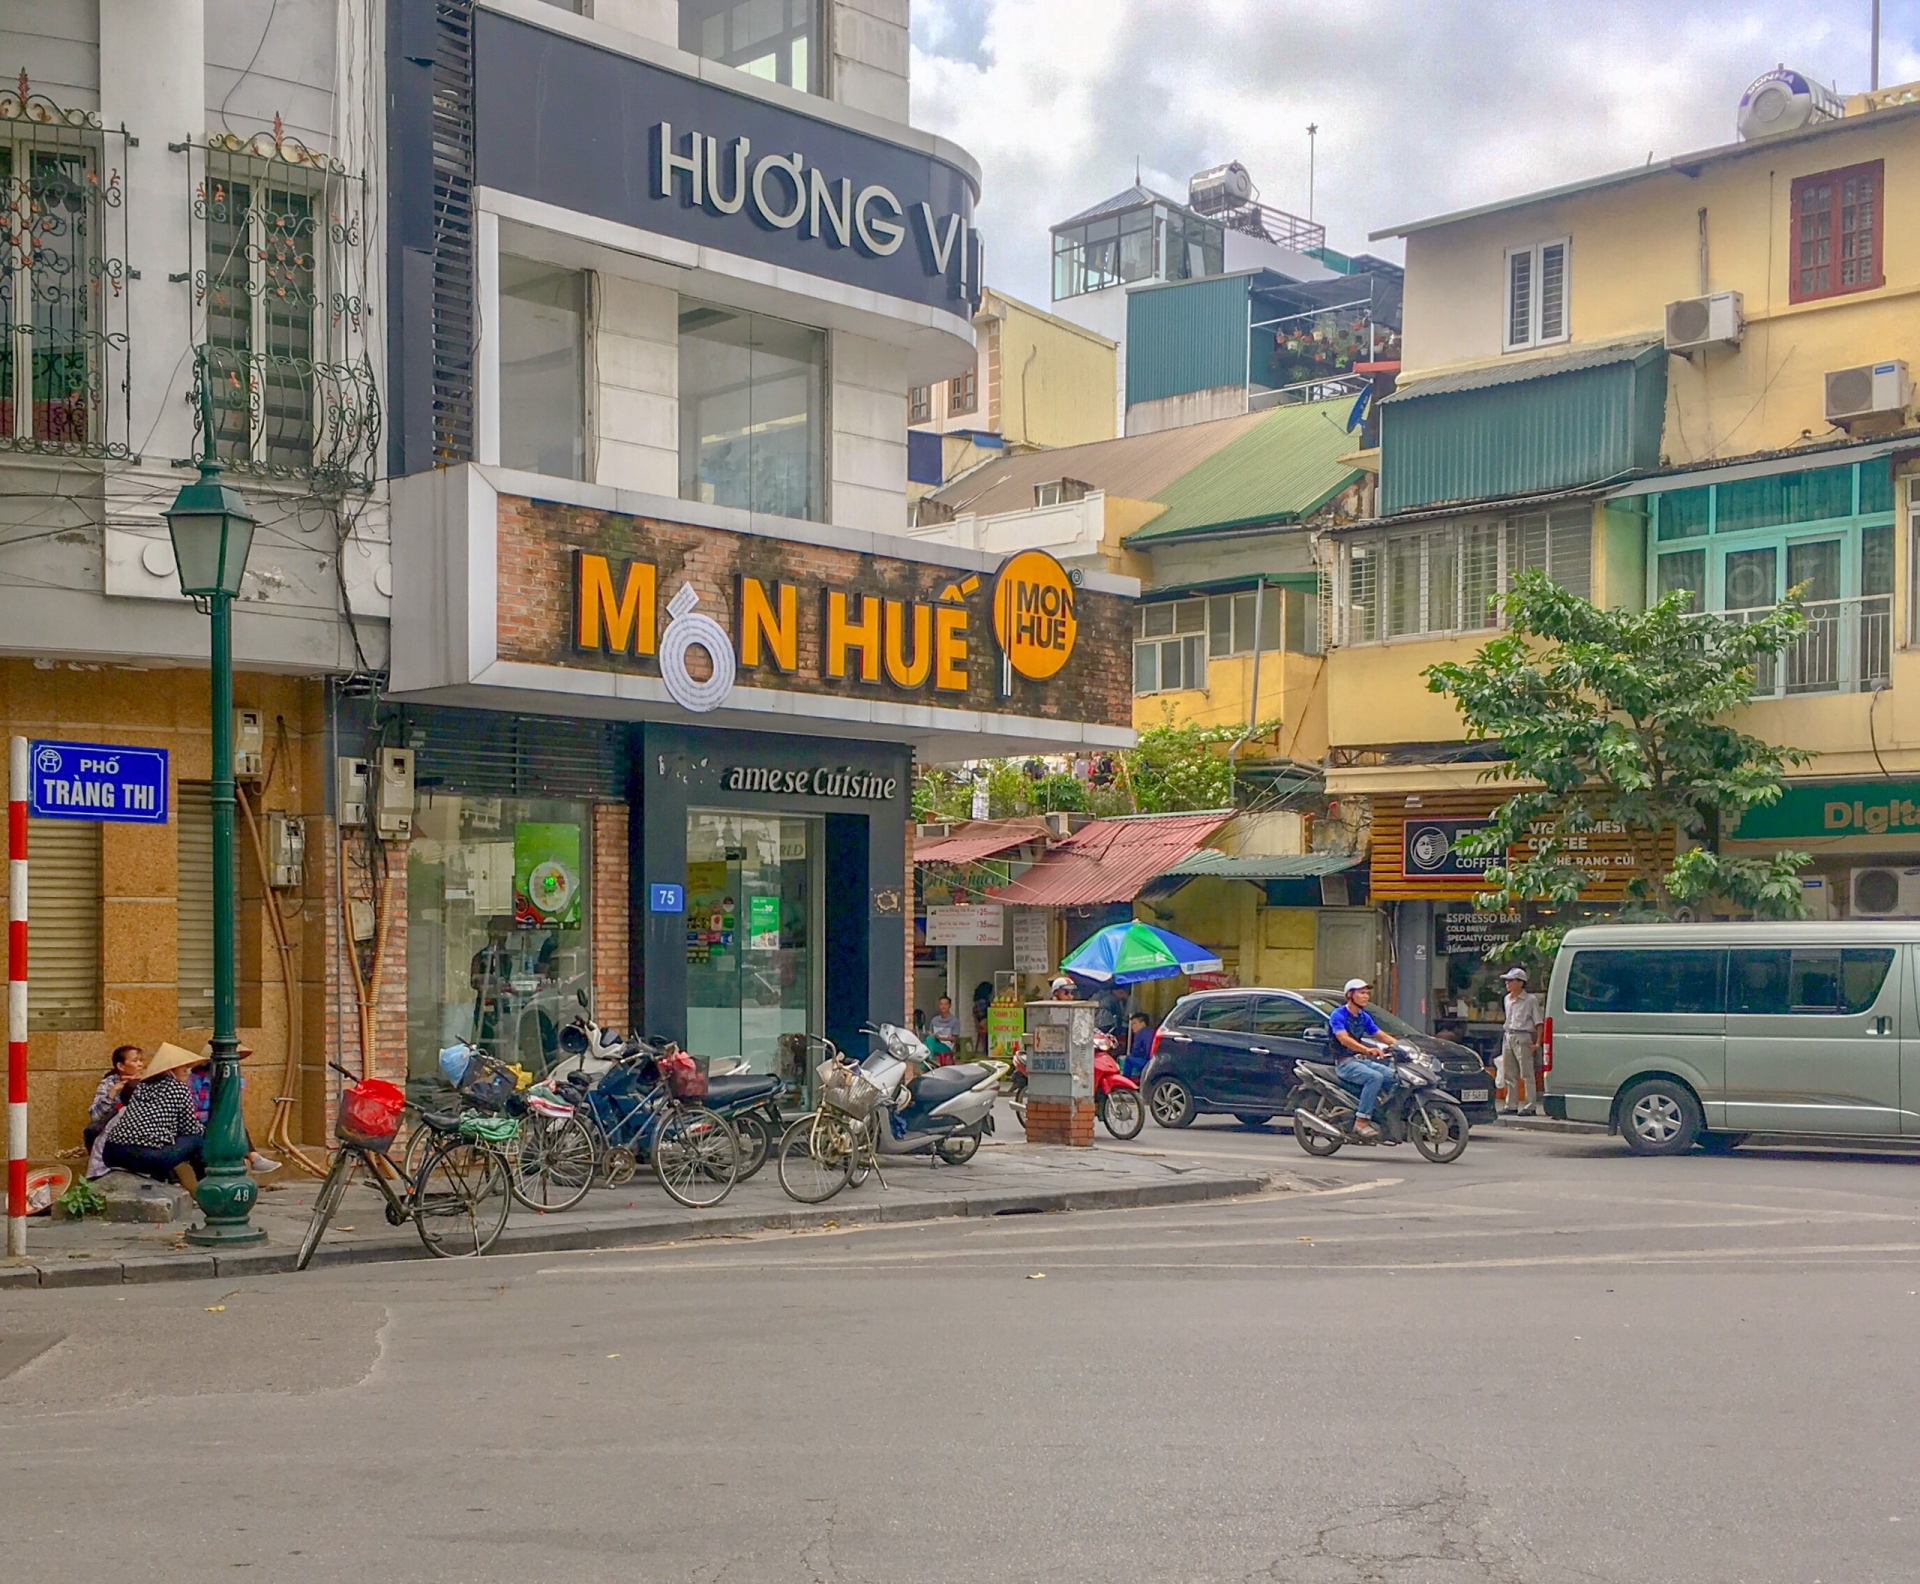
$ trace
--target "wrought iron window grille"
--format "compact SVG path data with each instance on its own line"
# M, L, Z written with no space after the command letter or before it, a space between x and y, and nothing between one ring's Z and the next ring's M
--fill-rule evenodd
M330 492L369 489L376 476L382 412L372 356L366 177L291 137L277 116L272 129L249 136L216 132L195 146L203 169L191 196L197 269L193 273L197 326L193 407L196 454L204 444L202 415L210 411L215 453L229 470L258 478L296 480Z
M0 91L0 452L126 460L131 457L127 402L129 364L126 165L127 131L106 129L97 112L69 109L34 91L23 69L13 87Z

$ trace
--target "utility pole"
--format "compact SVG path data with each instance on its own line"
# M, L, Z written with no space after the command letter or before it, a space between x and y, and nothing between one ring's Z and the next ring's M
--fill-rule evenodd
M1311 221L1314 217L1315 191L1315 166L1316 144L1318 128L1317 123L1309 123L1306 129L1309 139L1309 185L1307 218Z
M1880 0L1872 0L1871 15L1870 88L1876 92L1880 86L1880 56L1881 10Z

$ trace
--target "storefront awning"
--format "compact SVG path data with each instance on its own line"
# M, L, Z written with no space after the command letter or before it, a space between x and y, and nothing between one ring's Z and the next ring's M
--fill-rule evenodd
M917 838L913 854L915 863L967 864L1026 845L1044 841L1051 833L1045 822L1037 818L994 821L977 820L953 827L946 835Z
M1847 442L1836 445L1791 449L1757 460L1736 463L1706 464L1644 477L1608 492L1609 501L1649 495L1701 485L1728 483L1742 480L1847 465L1857 462L1883 459L1897 452L1920 449L1920 436L1909 434L1898 438L1867 443Z
M1161 877L1173 879L1216 878L1262 882L1271 880L1310 879L1360 868L1367 861L1364 855L1325 853L1277 856L1237 856L1202 848L1161 871Z
M1231 815L1231 810L1205 813L1121 818L1093 822L1054 846L1043 859L1009 884L986 893L990 900L1025 906L1077 906L1130 901L1171 865L1191 856Z

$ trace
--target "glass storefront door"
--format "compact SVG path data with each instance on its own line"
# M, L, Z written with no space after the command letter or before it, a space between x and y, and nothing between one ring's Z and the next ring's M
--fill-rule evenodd
M743 1056L757 1073L779 1071L779 1035L820 1029L822 1012L821 893L816 879L823 849L822 825L815 819L694 810L688 814L686 909L688 1047L696 1056Z

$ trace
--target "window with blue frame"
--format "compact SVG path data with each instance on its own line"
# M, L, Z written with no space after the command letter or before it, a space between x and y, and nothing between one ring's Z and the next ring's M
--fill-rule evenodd
M1893 486L1889 463L1883 459L1682 488L1649 496L1649 594L1654 600L1685 589L1695 609L1755 620L1797 588L1809 624L1807 632L1757 678L1757 693L1772 696L1869 690L1888 679L1892 644Z

